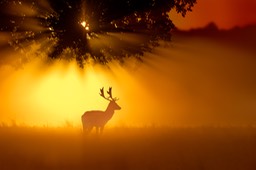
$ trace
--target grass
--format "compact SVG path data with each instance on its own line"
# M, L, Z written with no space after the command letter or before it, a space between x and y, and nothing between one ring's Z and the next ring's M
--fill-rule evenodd
M156 170L167 169L178 170L256 170L256 129L251 127L213 128L202 127L200 128L163 128L159 127L137 128L112 128L106 129L103 135L99 136L92 134L83 137L81 130L73 128L43 128L21 127L0 127L0 169L3 170L60 170L80 170L85 169L92 170L96 169L111 170L137 170Z

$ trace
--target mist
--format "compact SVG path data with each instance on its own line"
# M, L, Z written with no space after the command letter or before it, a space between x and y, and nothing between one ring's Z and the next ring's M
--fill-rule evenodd
M169 121L169 125L250 125L255 124L256 100L256 92L255 87L256 83L255 74L255 59L253 51L240 47L234 46L218 40L213 40L209 38L195 37L184 37L174 36L172 47L164 48L160 48L153 58L149 61L148 68L152 67L151 71L146 69L142 71L143 77L152 77L143 82L150 92L156 94L155 100L159 103L155 111L157 117L161 118L161 122L165 122Z
M143 62L128 59L123 65L113 62L107 66L87 64L84 69L79 68L75 62L57 61L47 65L37 58L24 65L23 68L16 69L9 65L2 65L0 69L0 77L1 81L0 88L1 99L0 106L0 123L5 124L13 124L39 126L81 126L80 117L86 110L105 110L108 102L99 96L100 87L113 87L113 96L119 98L118 103L123 109L117 111L107 126L171 126L211 125L253 125L256 121L256 80L254 75L256 71L255 64L256 60L252 52L242 48L237 48L221 41L214 41L208 38L190 37L184 37L175 34L171 43L163 43L151 53L146 53Z

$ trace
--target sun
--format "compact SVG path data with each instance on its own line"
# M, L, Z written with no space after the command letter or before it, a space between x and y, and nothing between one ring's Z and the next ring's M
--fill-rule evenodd
M85 22L87 21L83 21L79 24L81 24L87 32L88 31L90 30L89 23Z

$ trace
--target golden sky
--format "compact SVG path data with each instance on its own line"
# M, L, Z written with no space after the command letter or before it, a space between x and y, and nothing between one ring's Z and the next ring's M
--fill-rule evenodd
M220 28L227 29L231 28L235 26L242 26L256 23L256 0L224 0L220 1L212 0L197 0L197 3L193 9L193 12L188 12L185 18L178 15L173 11L171 17L178 28L182 29L186 29L202 27L206 25L210 22L215 22Z

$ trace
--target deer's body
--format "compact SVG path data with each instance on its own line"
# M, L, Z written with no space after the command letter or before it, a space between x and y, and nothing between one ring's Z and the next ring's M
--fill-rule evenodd
M112 116L111 117L107 115L104 111L89 111L85 112L82 116L82 119L83 127L87 128L88 127L94 127L94 125L97 129L97 127L101 127L105 126L106 123L110 120Z
M111 91L111 87L110 90L109 89L108 94L110 94L110 98L111 100L108 99L110 102L106 110L104 111L95 110L91 111L87 111L81 116L83 127L84 132L90 132L95 126L97 134L100 131L101 134L107 122L111 119L114 114L115 110L119 110L122 108L116 103L116 99L113 99L112 96ZM101 96L105 98L106 99L103 92L103 89L101 89Z

